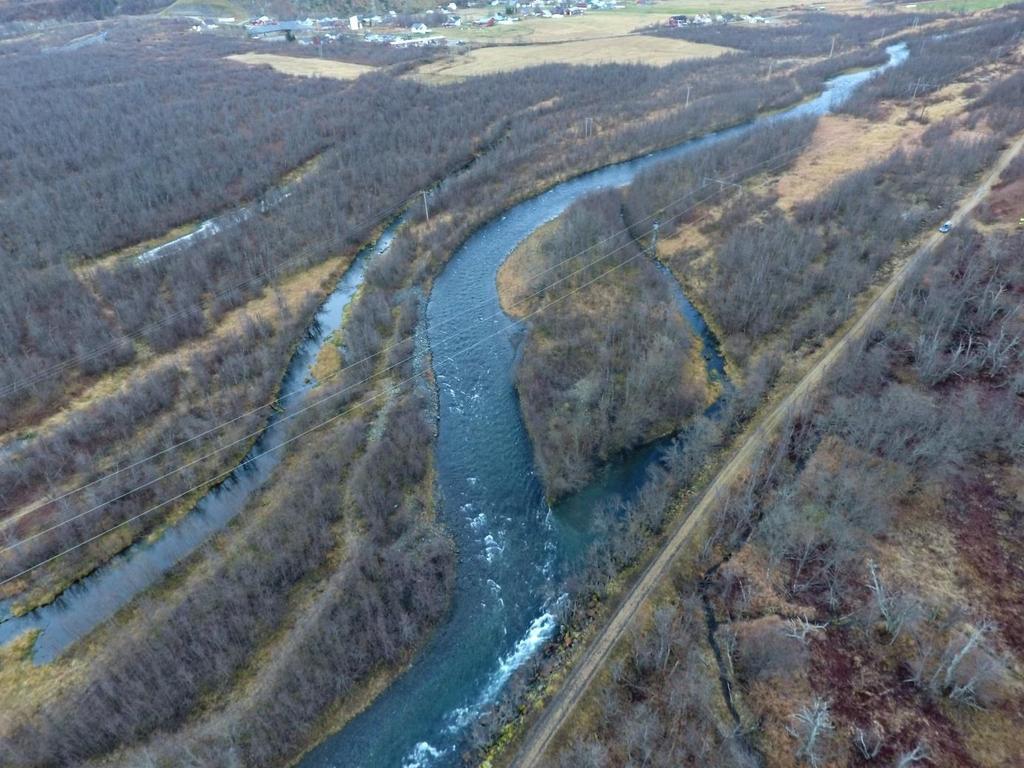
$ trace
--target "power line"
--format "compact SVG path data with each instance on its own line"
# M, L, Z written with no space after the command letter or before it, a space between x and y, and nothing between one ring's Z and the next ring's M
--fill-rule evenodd
M64 520L42 529L16 542L0 548L0 553L13 549L148 487L237 445L259 436L266 428L261 428L240 437L178 467ZM23 517L51 504L194 441L257 412L313 388L315 384L294 391L228 420L201 433L125 466L51 499L39 502L33 507L21 513L18 517ZM408 362L415 357L415 353L387 367L303 407L297 411L284 416L278 423L290 420L340 395ZM593 262L577 269L513 303L515 307L539 296L546 291L615 254L629 243L625 243ZM528 276L530 281L549 272L629 231L628 225L588 247L557 262L547 268ZM333 372L317 383L322 383L340 375L343 371L366 362L414 338L408 336ZM763 166L770 164L804 148L806 143L732 173L735 178L746 175ZM662 213L695 193L692 189L652 213L640 219L631 226L639 225ZM450 323L466 314L487 305L481 303L460 311L444 322ZM715 191L693 203L678 214L684 214L714 197ZM499 309L483 321L499 316L504 313ZM453 334L442 341L446 341L458 334Z
M222 472L210 479L159 503L45 559L34 564L0 581L0 587L43 566L163 507L231 474L235 468ZM506 327L486 335L469 345L444 357L453 363L455 356L471 350L484 341L504 332L582 290L608 274L624 266L645 253L640 248L634 255L616 264L582 284L571 289L564 294L516 319L511 319ZM416 373L348 408L254 455L253 459L266 455L304 437L384 395L396 392L401 386L415 380L420 374ZM666 222L674 221L717 194L713 193L709 197L684 209L669 217ZM611 251L610 255L637 241L633 238ZM695 221L701 221L711 214L706 213ZM772 179L766 179L759 187L770 183Z
M58 363L53 364L26 378L0 386L0 397L6 397L62 371L76 364L90 360L116 349L119 344L141 338L147 333L164 326L184 316L192 310L203 309L216 300L246 285L285 269L290 265L311 253L312 247L308 246L297 254L264 271L253 275L237 284L221 290L206 300L181 308L175 312L151 323L146 324L134 332L117 336L86 353L77 354ZM386 222L397 211L410 205L423 191L412 192L407 198L380 213L371 221L366 222L362 227L350 228L345 236L350 236L369 227L378 226ZM693 100L693 103L713 99L713 93ZM315 201L311 200L298 204L302 207L312 206ZM443 183L450 176L445 176L433 186Z

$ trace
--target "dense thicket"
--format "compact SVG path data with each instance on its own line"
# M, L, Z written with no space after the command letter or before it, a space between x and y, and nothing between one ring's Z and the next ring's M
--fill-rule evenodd
M332 130L330 104L345 104L346 86L337 81L277 77L265 70L233 65L211 66L206 42L153 51L130 40L128 30L113 30L104 43L76 50L30 53L0 59L0 94L6 105L1 119L0 182L5 190L1 209L3 261L36 268L89 257L161 234L176 225L250 197L325 147ZM38 110L39 98L50 105L45 115Z
M860 47L878 38L894 34L917 23L919 16L911 13L895 13L866 16L814 12L796 14L790 19L765 26L753 26L730 24L697 25L657 29L656 34L747 51L762 56L820 56Z
M831 187L826 194L797 210L795 227L774 213L766 221L735 226L720 250L708 291L708 300L726 333L755 340L763 338L794 322L789 343L794 349L808 339L819 340L836 328L849 313L849 301L869 283L879 266L924 225L937 225L948 215L956 188L993 161L997 147L995 142L963 142L947 138L910 155L899 152L878 165L856 173ZM792 281L792 274L802 274L801 281Z
M936 226L949 215L959 187L992 161L998 149L999 139L959 139L950 125L947 130L935 125L925 137L925 146L908 154L900 149L881 162L843 178L815 199L798 207L792 222L772 207L771 196L745 195L730 200L719 220L702 227L718 243L714 262L704 266L702 301L729 338L733 352L742 358L757 343L787 329L787 344L794 349L806 342L818 343L847 317L852 299L869 283L879 266L923 226ZM727 176L737 164L696 159L658 168L637 181L630 194L631 208L638 217L660 208L689 185L695 195L701 178L711 176L700 163ZM679 254L684 263L691 254Z
M530 313L527 334L516 371L516 382L525 423L530 434L537 465L549 499L556 499L586 485L599 465L623 450L675 430L707 402L707 374L693 356L693 344L700 344L680 313L665 277L625 230L620 197L615 191L589 196L572 207L540 243L528 243L531 253L504 268L524 272L519 289L503 297L514 317Z
M926 96L950 83L967 71L986 63L1000 60L1011 53L1024 27L1024 18L1019 14L1008 14L995 21L953 30L944 34L922 33L907 39L910 55L903 63L878 74L861 87L839 110L850 114L877 119L881 116L881 100L904 100L917 98L922 105Z
M740 684L760 708L761 682L785 679L794 667L809 676L811 700L788 702L791 713L767 708L781 731L785 717L823 708L833 728L813 745L799 728L792 748L805 759L861 753L865 740L879 758L896 760L923 743L936 763L969 761L976 749L962 729L934 711L937 703L954 711L990 710L998 719L1020 706L1004 670L1024 646L1016 603L1022 585L1007 563L1019 546L1012 531L992 522L1003 504L1003 468L1020 460L1024 418L1017 395L1024 360L1017 347L1024 328L1007 291L1020 284L1020 236L984 238L966 231L940 248L936 265L909 286L898 301L895 317L839 368L828 397L815 409L791 454L805 458L786 469L759 499L761 520L755 516L753 546L766 557L778 595L805 617L803 636L794 621L757 629L760 597L741 598L737 590L750 576L741 565L717 578L712 594L721 610L752 622L735 626ZM928 529L949 532L959 543L953 564L921 552L911 572L899 565L885 541L898 548L916 525L914 509L928 504ZM948 565L966 573L958 596L937 595L922 574ZM851 691L836 685L837 665L823 661L824 654L849 659L856 655L863 670ZM858 704L890 684L901 690L880 709ZM802 641L764 655L750 648L787 634ZM919 724L911 730L901 726L908 713ZM1000 582L997 591L981 585L993 576ZM839 615L856 617L849 626L835 620ZM969 529L984 526L984 543Z
M451 553L424 521L429 404L403 391L375 425L361 455L361 424L331 432L324 442L293 452L260 502L265 513L240 518L238 527L201 554L212 566L181 574L183 590L162 606L146 604L125 632L66 691L35 716L3 726L12 759L27 764L61 764L153 737L174 764L198 753L221 765L240 753L256 764L281 759L309 738L311 722L376 664L398 660L440 614L450 581ZM433 274L473 227L531 189L600 163L748 118L757 110L791 103L819 86L822 78L852 64L878 60L877 51L841 57L767 81L754 81L763 64L748 54L669 67L541 68L435 90L381 76L346 86L362 98L361 110L374 109L394 119L359 126L343 138L345 153L329 151L320 162L330 172L312 177L326 191L301 190L225 238L241 256L215 240L137 271L131 263L102 271L90 285L115 333L123 315L152 348L167 350L205 333L222 311L257 294L249 285L221 304L202 280L227 290L231 279L273 289L263 272L285 272L293 262L302 266L329 257L352 240L350 223L328 204L333 194L351 217L378 199L392 205L446 169L441 161L467 160L474 150L487 150L475 164L443 185L432 202L432 224L417 217L375 268L346 322L344 359L355 360L395 342L415 326L419 283ZM253 695L234 709L196 725L196 740L163 739L159 732L187 724L198 703L230 692L263 640L292 619L301 630L273 649L280 652ZM184 297L206 300L204 311L165 339L150 330L192 310ZM366 196L354 196L341 181L332 187L324 177L358 170ZM295 592L316 582L330 586L316 595L316 610L307 610ZM681 107L687 80L708 83L687 110ZM336 533L358 549L338 565ZM215 360L196 366L230 378L234 368ZM312 472L297 501L288 495L305 468ZM596 135L584 142L581 117L594 116ZM399 362L410 345L403 342L390 351L386 362ZM339 384L359 379L375 361L354 368ZM749 377L755 385L769 381L774 366L767 362L763 378ZM131 294L151 296L148 308ZM55 255L56 267L73 254ZM660 108L660 119L642 120ZM264 363L271 380L276 367Z
M372 208L394 203L482 145L489 151L467 170L445 183L430 202L433 210L458 212L443 226L420 231L415 241L400 241L377 269L383 296L394 290L392 264L405 258L418 258L417 270L434 273L454 246L488 215L524 193L541 178L553 178L752 116L757 110L786 104L819 86L824 77L851 63L875 60L876 51L817 64L768 82L752 82L750 75L760 67L754 57L736 56L657 69L636 66L564 69L550 66L438 90L381 75L363 78L345 92L359 94L361 102L329 108L328 115L351 108L345 152L331 150L322 155L315 174L266 211L174 255L141 264L130 260L100 269L87 280L62 264L23 273L14 268L5 286L13 294L3 347L6 381L18 382L49 362L57 364L81 352L80 370L92 374L132 360L135 353L171 350L209 333L223 313L274 287L275 279L347 249L367 232ZM86 481L152 445L165 444L168 433L157 430L138 441L100 441L86 452L84 439L73 439L83 449L74 468L91 468ZM135 494L82 521L76 533L66 526L67 538L49 537L43 549L50 552L135 514L157 497ZM13 506L69 479L71 464L57 472L30 464L8 478L3 493ZM62 398L61 379L46 376L35 385L9 394L4 415L10 425L24 415L17 404L43 412ZM141 469L47 512L45 519L68 517L159 474ZM272 396L274 367L263 361L264 368L249 366L230 378L239 387L254 375L260 385L243 388L246 403L256 404ZM351 348L371 347L383 332L378 321L353 325ZM119 341L106 356L89 355L93 344L123 332L136 333L143 344ZM64 275L58 289L25 290L25 282L49 273ZM681 96L687 80L714 82L684 110ZM354 120L369 105L394 117L379 123ZM578 115L594 116L595 136L583 142ZM186 440L196 421L179 420L170 434ZM222 405L202 412L208 420L220 419L231 398L216 398ZM41 460L53 454L44 445L39 450L28 445L23 455ZM659 120L641 120L667 103L678 105ZM31 548L17 562L27 563L44 551ZM475 110L449 110L450 103L475 104ZM194 475L171 478L178 489ZM198 378L216 385L216 372ZM208 363L219 367L222 358L212 355ZM548 103L558 93L558 107ZM527 111L534 102L545 106Z
M505 139L468 173L439 191L437 207L461 207L506 169L530 165L534 173L560 175L752 116L756 111L793 102L844 67L876 60L878 52L850 54L767 81L754 80L761 65L750 55L664 67L538 68L514 75L486 77L441 89L385 76L365 77L350 85L302 82L228 64L211 78L210 65L192 61L199 52L217 53L226 42L178 43L181 55L138 65L141 52L131 41L113 40L71 53L6 58L8 148L0 174L17 193L2 200L4 283L0 383L5 424L16 424L25 407L42 413L61 397L65 380L74 373L91 376L132 360L133 348L121 336L146 329L144 340L162 351L205 332L212 318L196 304L201 298L217 311L238 303L270 282L267 273L310 263L362 236L375 217L500 135ZM121 264L100 273L98 291L66 263L163 232L169 227L260 191L276 176L333 141L345 145L323 158L324 168L271 212L161 263ZM60 111L41 124L24 94L44 91ZM460 242L478 219L464 216L445 233L450 244ZM506 184L488 193L492 200L523 193L511 173ZM583 114L593 118L596 135L587 142L577 139ZM694 84L691 104L685 111L678 96L689 82ZM666 104L675 105L657 121L643 119ZM197 98L211 100L210 109L193 109ZM364 121L366 109L375 109L381 120ZM202 149L190 144L194 135L207 137ZM60 375L41 375L58 365ZM85 79L80 95L69 93Z
M816 125L815 118L799 118L782 123L762 125L743 135L717 143L710 147L658 165L640 175L626 191L625 200L627 219L630 223L648 222L655 218L661 221L661 236L666 239L703 219L701 204L730 198L728 192L722 190L719 182L740 183L746 179L764 173L778 173L787 168L807 145ZM753 209L756 203L747 203Z
M904 294L899 306L911 316L884 334L877 332L823 389L839 396L815 416L793 419L777 449L757 459L749 481L722 504L722 513L701 549L701 571L680 586L679 602L664 610L613 670L617 683L598 697L596 715L552 764L629 764L676 750L673 707L724 680L721 690L765 697L755 714L777 714L778 688L792 669L809 670L814 691L826 699L841 689L843 721L823 739L859 751L858 734L893 761L912 752L922 734L898 724L922 720L949 738L933 703L944 698L966 706L1003 707L1007 687L992 621L965 604L945 605L908 598L905 591L877 594L864 590L874 538L891 535L892 521L916 490L944 483L954 509L961 489L975 487L979 464L1013 465L1024 448L1024 416L1018 396L1024 384L1021 316L1011 295L1020 286L1019 236L991 241L964 232L945 246L944 263ZM780 364L771 347L750 365L748 376L719 424L702 418L676 442L632 501L611 503L598 517L604 527L576 581L564 643L592 618L594 598L603 598L622 570L636 563L662 528L672 501L694 481L709 456L761 398ZM940 129L925 137L927 148L917 157L894 157L882 164L908 180L901 194L947 193L993 155L994 142L957 170L955 161L939 161L951 131ZM696 611L694 593L704 601L712 643L698 659L679 660L689 671L644 678L638 664L653 646L668 652L666 629ZM470 746L488 745L505 724L520 717L526 682L558 664L554 653L523 669L503 699L481 720ZM1017 549L1015 527L994 522L1007 502L991 507L983 494L971 509L986 508L985 534L974 534L977 565L991 556L1005 578L1020 578L1000 551ZM741 736L750 725L727 695L715 712L690 712L705 723L704 733L733 728L741 741L704 759L747 765L747 747L765 742ZM626 192L633 211L645 212L668 197L669 171L678 175L681 190L704 175L681 162L651 172ZM771 568L782 569L785 593L762 595L764 561L755 555L748 572L730 570L715 559L746 544L753 530L756 543L771 550ZM773 722L772 751L789 738L800 759L809 760L801 715L811 715L814 703L782 698L791 708ZM855 631L871 637L885 618L887 612L896 632L916 621L913 638L897 661L876 658L894 636L853 643L841 617L858 615ZM891 190L872 171L863 180L852 176L842 197L867 212L890 200ZM1004 638L1023 649L1024 625L1014 607L1017 585L1005 596L987 593ZM893 685L906 687L906 708L879 727L868 701ZM851 661L862 670L864 657L903 678L874 679L859 671L855 686L842 672ZM772 239L786 224L773 216L749 227L746 237ZM727 230L765 205L755 197L723 218ZM936 162L941 170L932 189L905 166ZM968 753L955 737L937 752L953 762ZM803 209L837 214L831 191ZM897 363L908 367L930 393L906 386L908 372L892 369ZM871 259L869 248L889 252L884 245L846 252L849 259ZM737 140L720 160L752 149ZM977 511L949 513L968 527ZM774 285L777 293L801 292L798 280L791 286ZM992 85L992 90L1018 87L1011 78ZM818 611L817 615L792 607L793 599ZM747 253L756 264L764 242ZM750 299L733 305L739 312L749 312ZM800 474L818 449L812 471ZM715 651L726 655L719 665L711 662ZM768 570L768 583L777 584L777 571ZM964 650L963 666L952 662ZM866 217L858 232L871 228Z
M721 725L721 696L717 679L694 672L705 669L710 663L704 641L705 627L701 603L695 595L687 595L676 603L659 607L649 630L632 637L623 660L613 667L610 681L600 697L586 733L579 735L546 764L560 768L602 768L613 765L670 768L683 765L698 765L710 768L751 768L759 764L736 733Z
M789 422L776 445L754 462L752 472L723 502L696 569L678 576L674 597L655 611L612 669L611 683L597 698L596 712L552 761L553 765L653 764L679 749L680 710L703 726L690 747L711 751L697 757L712 764L743 765L785 761L784 748L802 765L872 761L896 763L915 752L939 764L970 764L982 748L1013 749L1013 736L1004 734L979 747L967 729L1019 717L1020 696L1009 671L1024 650L1024 628L1016 601L1024 586L1010 560L1019 549L1014 525L995 522L1007 505L1000 479L1024 451L1024 414L1018 397L1024 362L1018 346L1024 327L1009 292L1021 284L1020 235L986 238L966 231L941 247L937 264L906 286L891 317L840 363L818 397ZM915 550L915 562L907 564L904 543L915 540L914 525L955 536L961 547L949 564L933 551ZM958 569L958 599L927 581L947 566ZM672 498L655 493L665 475L655 472L645 488L655 506ZM921 521L913 510L933 500L940 506ZM708 733L733 733L733 744L708 737ZM1000 587L986 587L994 568Z
M1024 126L1024 72L1018 71L993 83L977 98L968 105L969 114L966 125L975 128L983 124L1006 136L1011 136L1019 132ZM1013 167L1020 168L1022 162L1019 157L1013 162Z
M79 410L58 425L12 448L0 466L0 504L9 513L37 500L39 495L58 496L68 480L89 484L86 489L40 507L4 531L4 541L12 543L62 520L79 519L3 553L2 572L8 576L180 494L221 472L226 462L236 461L250 441L241 439L259 429L267 414L257 413L236 420L229 429L217 431L191 443L188 451L164 451L168 447L208 431L211 425L233 418L266 401L277 388L296 335L300 334L311 306L274 325L257 317L245 317L237 331L224 334L205 350L193 352L186 367L168 363L139 376L113 394ZM96 552L87 547L68 552L61 563L66 570L87 569ZM148 530L174 507L166 505L124 527L133 536ZM136 459L156 455L146 462ZM226 444L240 440L233 448Z
M324 433L315 444L306 444L280 471L287 475L287 487L254 499L249 512L258 518L226 546L209 545L199 554L208 560L180 600L145 599L136 610L147 618L145 634L117 633L90 669L89 675L31 721L9 726L3 736L4 753L9 765L67 765L133 743L157 730L175 730L205 694L232 683L244 664L287 615L293 588L328 565L328 556L341 545L347 554L342 565L329 576L328 588L312 609L306 610L278 653L269 682L227 714L231 727L215 729L213 743L204 743L210 764L218 764L225 753L239 749L245 764L262 765L281 760L305 744L320 714L379 663L395 663L445 610L453 563L448 543L423 521L423 502L413 492L426 476L431 432L416 397L404 397L389 408L381 436L362 453L367 425L357 418ZM163 745L173 763L196 747L194 743L169 741ZM348 532L339 544L339 529Z

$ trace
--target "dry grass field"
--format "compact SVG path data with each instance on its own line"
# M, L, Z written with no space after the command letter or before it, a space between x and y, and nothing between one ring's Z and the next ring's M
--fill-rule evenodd
M655 38L636 34L637 30L665 23L671 15L683 13L753 13L770 10L775 14L796 8L773 0L723 0L714 4L690 2L686 0L669 0L644 6L631 4L618 10L591 11L576 17L526 17L515 23L482 28L473 26L471 21L491 15L492 8L469 10L463 15L464 25L459 28L434 31L452 40L458 40L474 46L470 52L443 62L435 62L422 66L416 75L429 82L443 82L550 63L577 64L629 63L636 62L660 66L684 59L719 55L729 49L665 38ZM831 10L863 10L867 4L862 0L829 0L819 5Z
M811 146L800 155L793 168L779 179L776 188L779 198L779 206L790 212L799 204L813 199L838 179L886 156L899 144L908 145L925 130L921 124L890 120L876 122L847 115L826 115L820 119L813 136Z
M810 146L800 156L792 169L780 178L776 186L780 207L791 212L798 204L813 199L837 179L887 155L899 146L911 149L931 123L961 113L969 101L963 92L973 83L990 81L993 77L1012 73L1011 65L989 65L976 68L959 81L925 95L912 104L890 104L883 119L871 120L843 114L829 114L820 118ZM965 139L977 138L960 128L957 135ZM1024 55L1024 44L1017 48L1018 57Z
M721 47L665 38L637 35L623 35L598 40L594 39L546 44L506 45L477 48L468 53L448 60L426 64L418 70L417 76L428 81L442 82L554 63L584 65L615 63L639 63L661 66L684 59L718 56L729 50Z
M226 59L253 66L266 65L281 73L295 76L312 77L325 77L343 80L351 80L374 70L375 67L339 61L314 58L283 56L285 55L255 53L229 55Z

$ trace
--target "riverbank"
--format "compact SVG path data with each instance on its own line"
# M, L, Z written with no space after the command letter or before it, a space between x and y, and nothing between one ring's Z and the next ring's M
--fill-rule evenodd
M688 532L689 550L676 555L677 566L671 571L675 577L674 583L685 583L687 570L697 564L703 562L710 566L713 561L708 559L709 552L713 553L715 547L731 547L738 542L742 544L749 532L748 520L741 515L742 510L731 509L732 504L726 504L727 509L723 510L715 522L716 526L725 526L725 533L719 530L706 547L701 547L699 552L693 548L704 538L696 528ZM566 747L572 739L572 734L592 733L595 719L595 708L597 704L592 693L586 700L580 701L572 720L568 721L569 726L559 741L550 742L555 748ZM794 375L799 380L807 370L808 365L826 358L831 359L836 357L828 344L823 344L821 348L815 348L795 360L791 358L782 373L779 386L784 392L790 385L789 381ZM874 299L879 295L882 287L886 285L890 272L889 268L883 268L865 292L856 299L856 309L853 313L854 317L858 317L861 310L876 303ZM718 599L735 602L737 594L742 594L746 600L747 590L738 593L729 590L728 586L730 582L726 579L724 584L720 583L716 586ZM674 604L686 596L684 588L681 594L673 595L666 601L664 593L659 599L653 592L650 600L656 604ZM852 320L842 324L833 338L850 336L850 327L860 327L865 324L860 321L854 324ZM714 570L705 572L703 566L690 571L690 575L698 577L692 581L694 585L706 577L713 578ZM732 660L725 658L723 685L725 680L735 681L735 674L732 668ZM639 619L633 624L637 631L650 635L654 631L651 625ZM777 393L768 398L762 405L759 412L764 413L766 409L776 409ZM898 255L890 265L893 269L894 273L898 275L907 272L901 265L902 256ZM775 738L771 751L771 755L778 756L783 748L785 739ZM763 563L759 562L746 566L748 578L753 578L751 568L759 574L763 571ZM867 370L846 374L858 378L872 375L869 371L874 370L873 363L868 363ZM521 733L529 724L513 724L508 727L510 733ZM779 722L786 722L785 715L791 713L792 709L780 712L777 707L773 711ZM766 704L770 710L780 701L774 695ZM736 705L741 712L750 710L748 705L741 701ZM620 733L623 726L621 720L615 720L615 727ZM758 485L762 479L753 484L758 488L767 488L771 485ZM669 579L664 579L661 589L663 593ZM927 241L933 244L938 236L933 236ZM734 605L729 615L734 615L737 609ZM540 753L531 753L531 760L536 758ZM506 735L504 742L514 741ZM755 416L753 423L757 425L759 417ZM762 466L764 462L755 462L755 466ZM545 685L543 677L537 685ZM615 745L615 739L610 737L609 742ZM892 293L892 288L887 288L886 293ZM751 435L752 427L747 430L747 434ZM917 240L913 245L919 245L921 241ZM754 583L762 583L755 578ZM590 685L592 692L596 686ZM774 459L767 464L773 465ZM976 200L975 194L970 200ZM799 421L795 428L799 430ZM593 740L591 735L587 743ZM628 658L623 661L628 665ZM777 587L777 582L771 582Z
M473 681L468 689L450 686L445 682L461 683L462 677L442 678L442 685L428 684L423 690L431 692L425 700L416 699L416 707L454 707L441 713L442 720L451 715L445 727L464 728L463 715L456 713L460 706L477 707L474 692L480 692L482 705L503 686L510 671L514 671L553 630L559 598L557 594L544 596L543 603L527 602L517 605L514 591L524 588L532 600L555 584L564 554L556 548L564 542L567 553L571 548L571 536L580 534L556 514L552 516L532 484L528 451L522 463L523 472L513 472L513 485L498 494L511 508L493 507L493 499L487 499L488 510L474 508L474 494L495 492L495 487L483 479L493 474L474 473L455 453L447 452L458 445L458 438L469 433L449 423L453 405L464 409L495 405L481 402L493 393L503 413L515 413L516 404L506 399L510 391L500 382L489 382L486 377L495 371L508 370L505 355L508 349L492 349L498 356L487 361L483 368L475 368L472 380L455 381L452 374L462 372L451 367L449 356L459 357L462 347L457 343L480 339L454 333L453 329L473 332L464 318L466 308L479 306L480 302L457 300L440 307L437 291L445 281L454 280L449 289L457 298L464 287L483 286L487 291L486 306L500 312L494 289L494 273L498 264L489 264L494 269L483 282L471 273L469 282L463 284L446 269L434 281L434 290L426 313L441 312L434 317L441 325L430 322L431 344L435 353L435 369L442 401L442 413L438 443L438 484L444 488L445 509L442 515L443 522L453 528L460 553L468 561L468 568L456 578L465 579L455 590L456 597L450 616L451 624L442 622L440 629L407 672L362 715L354 719L342 735L353 740L358 755L361 734L368 734L365 723L373 720L381 707L387 709L400 693L423 682L423 659L438 660L437 651L464 654L466 646L480 652L474 658L454 660L471 665ZM422 501L393 485L392 481L409 473L419 483L425 470L418 460L430 448L423 443L418 424L411 418L422 406L398 397L400 418L381 420L378 444L388 447L386 453L375 452L356 458L351 469L345 471L339 484L342 496L322 499L308 493L319 488L334 493L333 486L317 481L306 487L292 478L290 486L303 493L302 501L282 502L282 523L294 524L305 517L294 515L294 509L308 510L310 504L332 508L336 504L351 516L353 533L367 532L373 535L384 534L388 537L411 530L418 535L419 528L406 528L407 522L422 516ZM416 325L420 298L404 290L430 273L436 259L443 260L445 252L434 242L422 252L414 251L411 259L408 250L386 260L387 264L374 274L373 285L359 297L358 310L347 323L353 333L351 354L358 360L364 351L380 352L386 350L388 363L401 364L405 347L399 327ZM429 583L439 573L431 562L431 536L421 539L428 546L426 550L412 551L414 567L409 570L390 566L390 558L409 553L399 546L394 546L376 547L372 541L364 547L349 547L355 558L342 578L331 582L333 586L329 593L338 597L339 603L331 604L349 622L354 614L361 622L358 626L376 629L377 622L388 619L390 614L358 615L359 601L352 597L353 589L378 589L384 586L417 589L415 585ZM367 674L368 667L359 667L353 678L341 678L331 674L318 673L317 659L327 659L330 668L340 660L330 650L339 644L327 642L330 636L319 636L311 646L296 647L289 676L283 676L278 680L287 694L262 700L267 709L251 722L255 728L269 728L274 719L266 713L280 711L280 707L303 704L292 696L290 679L295 684L312 680L317 695L324 694L324 700L336 700L340 692L334 688L321 689L324 680L340 686ZM164 695L177 684L183 696L191 696L190 689L177 679L173 665L166 670L152 664L139 670L133 666L147 660L131 658L139 651L148 648L136 648L129 637L119 654L104 659L116 676L127 668L153 681L152 688ZM499 435L475 435L473 439L483 441L472 447L478 459L487 461L492 451L519 463L523 446L521 430L515 427L510 433ZM279 552L273 547L257 549L261 556L252 562L260 567L246 579L237 578L243 571L231 572L231 587L242 599L235 601L243 605L261 592L260 584L252 582L265 568L277 573ZM198 598L183 606L184 626L206 626L215 619L212 607L207 612ZM168 615L161 611L153 623L153 642L173 648L180 625L164 622ZM262 634L245 625L239 627L244 642L228 657L217 657L231 667L241 663L254 646L251 638ZM431 200L435 221L450 222L458 209L448 189L442 192L437 200ZM398 749L421 728L399 719L384 718L402 731L400 738L382 746ZM277 622L278 589L274 586L266 596L274 598L274 604L261 606L257 618L272 628ZM516 546L531 531L546 531L544 539L529 541L529 551L515 553ZM278 726L297 717L302 722L309 722L310 712L295 710L276 720ZM498 590L479 577L491 565L500 570L500 579L492 579ZM575 184L598 184L609 174L594 179L576 178L565 191L576 194ZM214 670L208 683L214 690L225 686L220 671ZM373 657L389 655L389 644L385 642L367 652ZM530 174L503 180L497 186L520 184L519 190L530 188L520 183ZM596 493L599 499L616 486L621 478L613 478ZM60 734L48 734L37 742L46 745L60 742ZM557 164L529 170L538 172L536 178L546 178L543 172L557 169ZM411 464L397 466L390 462L392 456L405 456ZM420 605L437 598L437 594L414 595ZM73 692L68 701L56 703L54 709L61 710L77 701ZM333 743L316 752L332 761ZM326 464L322 477L335 478L339 471ZM548 197L542 204L563 205L557 193ZM174 745L159 739L156 746L173 754ZM625 130L619 138L626 144L639 137ZM469 625L477 636L450 632L453 625L457 631ZM537 224L537 216L529 216L514 227ZM208 673L206 667L193 667L191 671L200 679ZM220 621L241 621L229 609ZM371 747L376 750L381 738L379 728L370 737L375 740ZM525 496L530 514L523 518L521 501ZM518 230L514 229L505 232L515 243ZM353 638L345 637L345 648L363 647L352 645ZM485 213L493 210L482 204L473 210ZM149 724L143 724L131 733L147 732ZM408 424L416 424L413 436L406 433ZM460 219L453 235L458 236L464 222ZM452 668L442 663L433 674ZM212 750L226 746L221 742L207 746ZM351 435L338 435L341 446ZM79 731L78 737L92 738L89 732ZM481 615L479 597L488 608ZM460 591L468 583L475 591ZM609 176L614 180L621 169L616 169ZM509 580L516 578L528 583L516 584ZM376 492L380 487L387 491L382 497ZM394 620L403 622L407 618L400 614ZM456 502L463 491L465 496L461 504ZM383 390L373 389L371 394L384 394ZM437 555L437 565L443 563L444 557ZM495 162L507 157L499 152ZM590 501L582 500L579 507L584 508ZM177 726L161 724L161 730ZM464 242L468 248L475 235ZM91 711L78 717L93 717ZM397 277L389 269L397 266ZM497 163L498 168L515 166ZM499 387L494 391L489 388L493 383ZM386 630L400 629L389 624ZM329 461L329 455L316 458ZM463 310L447 315L448 310ZM503 453L499 445L510 449ZM367 567L372 578L365 577ZM404 600L403 592L395 599ZM236 564L245 565L243 557ZM635 168L645 166L641 160ZM281 748L294 746L280 743ZM448 588L442 584L439 593ZM423 261L414 261L425 254ZM164 706L166 699L158 699Z
M607 232L625 229L617 196L600 194L582 201L519 244L498 271L498 290L503 310L516 320L526 320L515 376L519 402L549 504L588 485L602 465L618 454L676 432L714 401L716 386L701 354L701 341L676 308L661 274L627 235L609 238ZM614 269L599 281L595 276Z

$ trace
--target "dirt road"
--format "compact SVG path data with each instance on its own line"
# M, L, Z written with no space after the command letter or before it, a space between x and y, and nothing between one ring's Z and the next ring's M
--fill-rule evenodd
M691 511L677 526L662 549L638 579L609 621L599 632L567 678L564 684L528 733L513 764L519 768L532 768L539 765L549 745L631 624L639 609L669 572L676 557L693 533L711 512L717 499L727 491L784 422L792 409L814 390L841 357L887 309L909 275L924 262L944 236L936 232L932 234L894 274L887 285L863 312L854 325L843 334L776 407L764 416L760 424L746 439L703 493ZM955 225L959 224L988 193L1004 169L1024 146L1024 137L1020 137L1006 150L983 180L959 206L951 219Z

